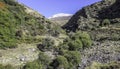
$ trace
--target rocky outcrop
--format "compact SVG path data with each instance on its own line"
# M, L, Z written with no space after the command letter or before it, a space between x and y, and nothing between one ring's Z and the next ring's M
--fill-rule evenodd
M120 22L120 17L119 13L120 9L119 10L120 5L120 1L118 0L103 0L99 2L88 6L83 8L77 12L76 13L69 21L68 23L63 26L63 28L68 30L69 31L76 31L76 29L79 30L88 30L92 28L96 28L99 27L99 26L103 19L108 19L113 23L115 23Z

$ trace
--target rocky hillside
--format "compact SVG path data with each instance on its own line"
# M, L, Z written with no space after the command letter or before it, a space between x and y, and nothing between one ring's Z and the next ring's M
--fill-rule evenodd
M93 37L95 36L97 37L98 35L98 38L102 36L102 35L97 34L99 33L103 34L105 39L107 38L110 39L115 38L116 40L118 37L119 40L119 37L116 36L120 36L119 35L120 22L119 9L118 7L120 6L119 4L120 4L119 0L102 0L102 1L88 6L83 8L77 12L76 13L69 21L68 23L63 26L63 28L67 30L68 31L84 30L85 31L92 31L91 36L93 35ZM94 38L94 39L98 40L95 38ZM116 39L115 37L116 37L117 37ZM96 32L97 31L99 32ZM113 32L115 33L112 33Z
M89 33L93 41L93 46L90 48L83 50L81 54L82 56L81 61L82 59L82 63L80 65L79 69L104 69L105 66L107 69L118 69L120 68L119 66L115 67L114 64L115 63L111 64L111 62L116 62L118 66L119 64L120 55L118 49L120 49L120 43L119 45L120 39L120 14L119 16L120 8L119 10L120 5L120 1L118 0L102 0L102 1L95 3L91 5L85 7L81 9L70 19L68 23L63 26L63 29L66 29L67 32L72 32L85 31Z
M74 31L78 29L83 30L95 28L99 27L101 23L104 19L109 19L111 23L111 24L115 24L117 23L118 25L119 21L119 16L120 18L119 13L119 7L118 9L119 5L120 7L119 2L120 4L119 0L102 0L102 1L88 6L83 8L77 12L76 13L70 20L67 24L62 27L65 28L71 31Z

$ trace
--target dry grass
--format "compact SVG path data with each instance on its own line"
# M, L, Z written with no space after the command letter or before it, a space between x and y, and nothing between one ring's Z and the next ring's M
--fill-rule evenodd
M2 10L5 6L6 5L2 2L0 2L0 8L2 8Z

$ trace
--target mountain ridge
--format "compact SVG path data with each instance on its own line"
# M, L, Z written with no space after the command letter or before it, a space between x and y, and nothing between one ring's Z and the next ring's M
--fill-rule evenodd
M81 29L83 28L84 31L83 24L85 27L87 24L90 25L88 24L92 25L93 24L95 26L99 26L99 23L104 19L99 19L101 18L103 18L99 16L100 13L100 10L104 9L111 6L112 5L116 3L119 3L115 0L103 0L99 2L98 2L83 8L77 12L76 12L75 16L74 14L73 16L66 25L63 26L63 28L67 28L65 29L70 28L68 27L72 25L73 27L69 27L71 28L71 31L75 31L75 27ZM101 12L101 13L105 13L103 12ZM92 22L92 24L89 23ZM85 23L86 25L84 25ZM73 25L72 24L73 22Z

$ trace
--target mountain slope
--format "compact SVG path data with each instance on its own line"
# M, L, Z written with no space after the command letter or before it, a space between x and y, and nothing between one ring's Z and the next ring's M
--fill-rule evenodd
M87 30L85 29L90 29L95 27L95 28L99 27L100 23L105 19L109 19L111 21L109 22L115 23L119 22L119 7L118 9L119 5L119 0L102 0L102 1L91 5L83 8L77 12L76 12L75 16L74 14L73 16L67 24L62 27L71 31L75 31L76 29Z
M120 9L120 1L118 0L102 0L102 1L95 3L91 5L87 6L76 12L73 16L63 27L68 33L81 31L83 32L85 31L89 33L93 41L93 44L91 48L85 49L81 52L81 56L82 56L81 60L81 64L79 65L79 69L105 69L103 68L112 69L119 69L120 67L117 65L119 65L120 57L120 39L120 17L119 13Z
M19 3L15 0L0 0L0 65L0 69L7 69L5 68L1 68L2 67L1 64L5 67L4 65L10 64L16 68L18 69L22 66L26 64L25 63L33 61L38 59L38 55L40 51L38 50L37 45L38 44L42 42L45 38L51 37L51 39L53 39L57 42L61 41L57 38L61 32L61 28L56 26L54 23L47 19L36 11L24 5ZM58 44L60 43L56 43L56 45ZM9 67L7 68L9 69Z
M120 5L120 1L118 0L102 0L102 1L91 5L83 8L80 10L74 15L73 16L69 21L68 23L63 26L63 28L67 30L68 31L74 31L78 30L91 31L90 33L92 37L93 35L93 39L98 40L101 38L102 39L116 39L118 38L119 40L119 37L116 36L120 36L119 34L120 24L119 8L118 8ZM112 33L113 32L115 33ZM102 34L104 35L101 35Z
M59 25L62 26L67 23L72 16L72 14L69 14L62 13L54 15L48 19L52 20L51 21L55 22Z
M16 47L18 42L23 41L29 40L31 41L33 40L35 36L39 35L43 35L43 34L47 33L48 27L46 26L50 25L48 26L52 25L52 22L51 22L43 16L39 14L39 13L35 11L30 8L20 4L17 2L13 0L0 0L0 14L1 12L0 17L0 48L6 48L4 47L12 48ZM50 27L49 29L51 29Z

